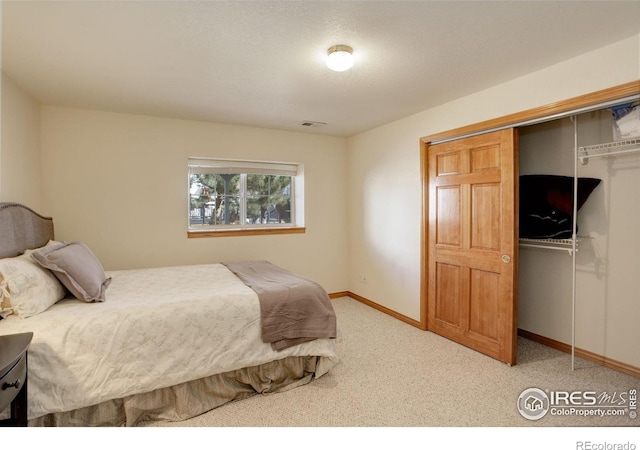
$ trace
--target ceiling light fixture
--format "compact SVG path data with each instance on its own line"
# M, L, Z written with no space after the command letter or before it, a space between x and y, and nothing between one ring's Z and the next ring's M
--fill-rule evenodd
M329 48L327 52L327 59L326 63L329 68L335 71L341 72L350 69L353 65L353 50L350 46L346 45L336 45Z

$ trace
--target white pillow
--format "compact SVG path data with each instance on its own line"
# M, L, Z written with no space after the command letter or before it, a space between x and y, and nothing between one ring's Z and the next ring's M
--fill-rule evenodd
M58 301L65 297L66 292L63 286L49 270L41 268L30 256L35 250L28 250L23 254L17 257L0 259L0 316L5 317L11 314L24 318L38 314L46 310Z

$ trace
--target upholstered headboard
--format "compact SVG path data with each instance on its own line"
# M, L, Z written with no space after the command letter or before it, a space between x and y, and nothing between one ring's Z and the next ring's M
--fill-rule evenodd
M0 258L9 257L13 257L21 254L28 249L38 248L46 245L48 241L54 238L54 228L52 218L41 216L26 206L16 203L0 203Z

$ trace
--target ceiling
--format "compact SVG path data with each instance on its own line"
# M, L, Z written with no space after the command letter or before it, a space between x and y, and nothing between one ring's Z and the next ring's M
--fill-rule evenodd
M537 70L640 33L640 1L187 1L99 1L95 0L2 1L2 70L28 93L44 104L48 104L344 136L350 136ZM323 63L328 47L344 43L354 48L355 66L348 72L331 72ZM303 127L302 121L326 122L322 127Z

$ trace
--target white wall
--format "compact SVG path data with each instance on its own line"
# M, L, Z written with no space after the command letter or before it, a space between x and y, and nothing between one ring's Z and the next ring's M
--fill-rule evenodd
M374 129L350 138L348 144L349 242L349 290L415 320L420 319L420 231L421 211L420 138L429 135L536 107L640 79L640 39L639 35L548 68ZM367 283L360 282L360 274L367 275Z
M18 202L26 204L37 210L41 208L40 147L40 107L37 101L27 94L9 77L2 73L2 123L0 162L0 201Z
M218 124L47 106L43 106L41 116L43 211L55 219L56 237L61 240L85 242L99 257L106 269L116 269L204 263L244 259L266 259L317 281L329 292L345 291L347 286L346 205L346 139L315 135ZM187 239L187 160L189 156L283 161L305 163L305 234L203 238Z

